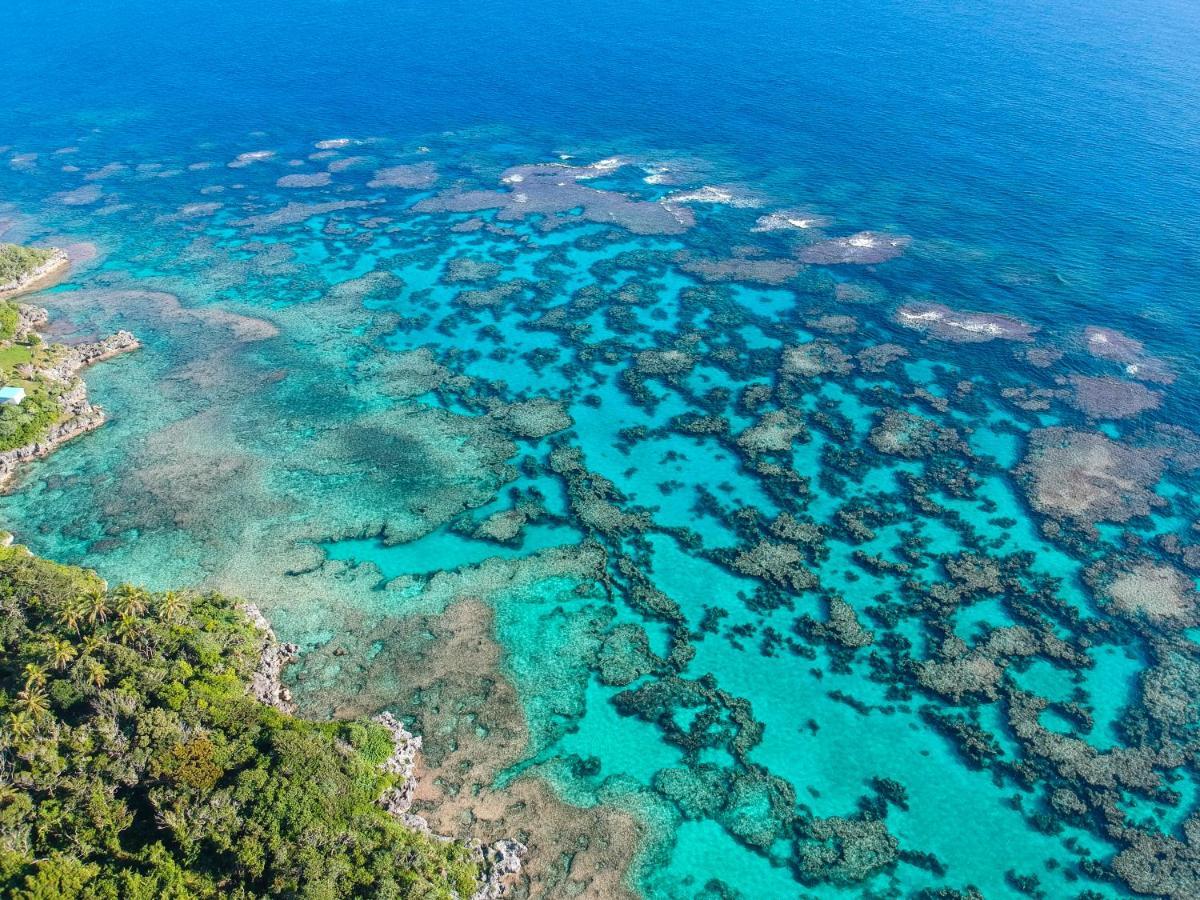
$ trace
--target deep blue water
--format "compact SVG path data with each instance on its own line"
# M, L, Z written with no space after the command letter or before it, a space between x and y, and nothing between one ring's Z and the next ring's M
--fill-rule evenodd
M157 585L202 582L251 594L309 654L296 683L307 712L351 714L392 706L427 728L464 729L419 706L441 696L403 657L440 627L404 624L451 611L451 627L499 646L510 716L482 742L500 746L486 791L536 772L576 809L621 808L646 826L630 884L650 898L717 897L714 877L745 898L977 885L990 897L1013 893L1018 876L1038 872L1048 896L1128 893L1130 882L1096 874L1130 842L1049 803L1052 787L1083 788L1060 771L1045 781L1052 752L1018 729L1023 691L1054 704L1036 723L1099 751L1167 740L1144 719L1137 680L1148 670L1194 697L1200 668L1190 613L1151 622L1112 612L1116 594L1143 613L1156 597L1146 565L1168 566L1186 604L1195 604L1197 481L1182 453L1150 478L1154 514L1104 520L1085 542L1045 527L1014 471L1037 429L1061 424L1145 447L1159 425L1200 426L1200 5L1181 2L827 2L389 3L374 1L99 3L7 3L0 74L0 217L14 216L16 239L94 241L99 257L42 299L69 334L133 326L147 349L89 374L92 393L114 413L111 425L32 468L0 505L1 523L42 553ZM506 166L560 160L582 165L623 153L697 172L685 185L726 184L764 198L757 212L696 204L698 227L678 239L606 233L592 223L542 234L535 219L492 231L452 232L466 214L411 210L453 178L487 190ZM912 251L876 267L814 267L829 279L729 288L728 305L759 317L736 327L735 361L707 345L694 371L652 384L650 403L619 380L640 352L730 337L682 300L703 278L620 252L697 250L721 258L747 243L778 257L786 242L749 231L756 214L796 208L831 217L830 236L869 229L913 236ZM716 409L741 434L759 413L735 401L748 383L779 383L779 348L813 341L816 312L858 316L850 343L900 341L911 358L886 374L829 370L777 401L812 431L775 453L811 484L811 494L781 498L734 445L683 430L672 416ZM677 671L750 701L764 733L751 751L669 738L714 697L676 699L655 717L616 689L665 674L651 667L623 682L597 661L632 633L663 662L677 637L695 652ZM871 776L904 783L910 802L883 815L903 850L934 855L946 872L912 857L869 868L862 882L833 866L819 877L799 863L790 829L863 813ZM735 510L801 511L824 530L820 590L791 586L787 608L762 608L754 572L731 561L761 533L735 528ZM1176 375L1157 408L1126 419L1071 407L1069 375L1123 373L1082 353L1087 325L1120 329ZM956 347L897 325L895 307L918 300L1021 319L1040 329L1037 346L1067 352L1061 364L1033 371L1005 340ZM961 703L914 679L902 662L956 659L952 635L974 649L1017 624L1045 631L1037 651L1005 651L1005 693ZM939 450L938 514L921 506L901 477L934 469L934 458L897 460L865 439L883 407L919 412L962 431L971 449ZM952 582L940 555L971 552L1021 570L938 621L904 581ZM651 509L647 535L604 532L552 454L571 446L622 493L613 503ZM1129 788L1119 801L1130 819L1182 842L1200 778L1188 762L1162 773L1179 797ZM625 597L633 578L609 560L605 595L586 553L551 558L546 547L578 547L584 533L637 563L680 607L684 626ZM654 303L588 312L585 341L538 328L536 320L579 288L643 284ZM879 633L874 666L795 621L801 613L825 621L836 595ZM484 422L483 411L532 396L561 402L573 425L529 434ZM963 716L994 739L1003 763L980 770L929 722L930 711ZM374 166L430 160L444 181L384 197L363 183ZM519 278L552 287L464 315L460 292ZM379 201L255 229L243 219L298 201ZM663 784L705 763L745 779L705 814L714 789ZM509 543L470 530L534 498L545 508ZM299 191L276 181L361 151L373 161ZM837 517L857 497L897 513L867 538ZM470 387L432 388L419 352L470 380ZM999 387L1059 391L1044 408L1013 408ZM628 167L589 184L662 196ZM834 303L834 279L874 290L875 306ZM447 276L460 257L500 265L475 279ZM601 829L520 795L544 821ZM953 497L951 466L975 467L977 484ZM1036 756L1044 784L1019 783L1022 754ZM277 150L271 161L226 169L238 152ZM364 141L315 158L313 142L343 137ZM495 623L460 620L476 598L490 605ZM1043 585L1070 613L1029 605ZM72 206L60 193L93 184L98 196ZM126 168L90 183L85 175L115 161ZM570 892L539 871L533 890ZM773 651L769 630L804 639ZM192 219L178 213L198 201L215 207ZM579 868L630 863L618 853ZM1079 655L1051 652L1052 633ZM1111 586L1130 575L1135 600Z
M1037 232L1044 246L1084 230L1120 242L1121 228L1158 227L1166 248L1182 249L1197 206L1196 162L1200 147L1200 10L1186 2L1031 3L842 2L837 4L760 2L748 9L720 3L443 3L321 2L116 4L51 3L8 3L9 46L1 63L9 122L67 138L89 125L152 145L252 130L287 133L301 126L396 137L490 123L603 141L619 134L692 150L711 145L761 168L816 167L829 178L868 185L882 178L936 194L966 213L965 192L1006 212L1011 237ZM981 222L965 213L961 227L993 234L998 221Z
M1084 3L845 0L837 3L795 2L525 3L249 2L93 5L53 1L7 4L6 27L12 37L0 63L7 137L68 141L94 127L121 145L160 149L256 131L284 137L315 131L403 138L494 124L568 141L619 146L639 139L648 146L731 159L749 176L840 186L866 222L876 212L916 233L994 246L1064 278L1054 296L1015 290L994 302L1036 310L1050 302L1056 315L1101 309L1114 316L1148 318L1142 329L1169 345L1178 329L1195 327L1196 237L1200 226L1200 7L1182 0Z

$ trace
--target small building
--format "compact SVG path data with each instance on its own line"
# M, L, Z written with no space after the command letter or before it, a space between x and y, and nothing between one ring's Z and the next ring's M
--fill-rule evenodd
M16 406L21 404L26 396L24 388L16 386L6 386L0 389L0 405L11 406Z

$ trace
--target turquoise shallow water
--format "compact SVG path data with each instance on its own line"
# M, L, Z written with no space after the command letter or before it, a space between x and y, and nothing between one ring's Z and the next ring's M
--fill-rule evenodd
M1056 896L1196 895L1197 605L1195 287L1197 282L1194 9L1103 5L1088 22L1052 5L947 11L929 4L846 4L838 16L776 4L736 15L715 5L430 9L357 3L148 11L127 3L109 17L72 8L51 42L39 34L40 6L16 5L14 50L0 64L12 101L0 115L2 237L68 245L77 263L66 282L38 296L65 341L130 327L146 349L95 368L87 379L110 424L30 468L0 503L0 521L38 552L157 587L204 584L254 598L305 656L290 674L304 710L322 716L397 710L426 737L426 811L444 832L519 836L532 850L520 894L654 897L917 896L927 889Z

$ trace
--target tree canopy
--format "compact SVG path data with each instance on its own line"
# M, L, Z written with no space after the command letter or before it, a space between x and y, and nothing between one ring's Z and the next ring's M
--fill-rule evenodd
M0 894L17 898L348 897L445 898L470 896L477 871L465 848L406 829L377 804L379 795L396 781L379 767L393 750L387 730L368 722L315 722L293 717L254 699L246 690L264 639L232 600L217 594L151 593L125 584L110 590L93 572L40 560L19 547L0 548Z

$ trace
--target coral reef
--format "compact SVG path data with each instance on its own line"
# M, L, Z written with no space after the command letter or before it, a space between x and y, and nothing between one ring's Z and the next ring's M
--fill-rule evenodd
M339 139L247 155L235 169L164 162L176 182L99 155L54 181L65 192L92 184L105 265L80 270L74 289L51 293L55 334L86 346L125 322L148 340L143 362L97 381L118 425L56 457L5 504L24 532L53 552L252 597L291 646L261 656L257 696L325 717L380 719L392 736L387 807L409 826L467 841L494 876L476 896L729 896L753 881L765 896L799 891L958 896L1143 891L1186 897L1194 884L1189 824L1200 668L1195 651L1199 437L1182 425L1194 388L1128 335L1042 316L1014 298L1032 284L1055 312L1075 288L933 235L919 234L919 252L887 265L914 244L886 231L829 238L825 216L786 209L765 214L721 167L642 154L598 160L579 147L514 156L515 142L484 132L433 137L415 153L384 139ZM56 203L54 230L33 233L67 246L86 211ZM923 296L983 307L1003 295L1006 314L958 310ZM236 162L245 147L221 146L204 155ZM159 239L125 240L149 221Z
M1157 448L1133 447L1115 442L1100 434L1055 427L1035 430L1030 435L1028 454L1017 472L1035 509L1052 517L1089 527L1100 521L1123 522L1135 517L1148 515L1162 501L1150 490L1163 471L1165 453Z

